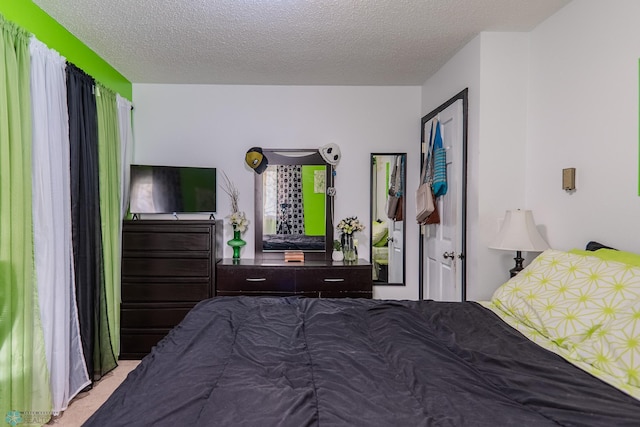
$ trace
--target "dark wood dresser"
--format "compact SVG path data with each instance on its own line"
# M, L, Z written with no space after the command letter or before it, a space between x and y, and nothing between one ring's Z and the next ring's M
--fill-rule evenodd
M134 220L123 222L121 306L121 359L139 359L149 353L152 347L170 331L200 301L214 296L216 265L222 246L222 222L203 220Z
M216 296L223 296L292 296L296 295L317 298L372 298L372 265L364 260L359 260L357 264L348 265L338 262L321 260L306 261L302 263L287 263L279 260L249 259L241 259L237 261L230 259L224 259L217 263L216 282Z

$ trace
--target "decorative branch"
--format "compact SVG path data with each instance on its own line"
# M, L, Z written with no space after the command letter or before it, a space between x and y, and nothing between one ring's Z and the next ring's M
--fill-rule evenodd
M222 188L225 193L230 197L232 214L239 211L239 191L235 185L224 171L222 171L223 179Z

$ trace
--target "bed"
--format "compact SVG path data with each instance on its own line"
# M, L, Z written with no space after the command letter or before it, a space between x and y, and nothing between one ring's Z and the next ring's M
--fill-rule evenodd
M263 236L263 250L267 251L276 250L294 250L317 251L325 251L325 235L316 236L318 235L288 234L269 234Z
M452 303L428 301L393 301L354 299L223 297L202 301L149 354L95 414L87 421L86 426L144 426L205 425L230 426L553 426L640 426L639 347L633 342L640 337L640 269L629 261L614 260L588 253L547 250L519 274L499 288L490 301Z

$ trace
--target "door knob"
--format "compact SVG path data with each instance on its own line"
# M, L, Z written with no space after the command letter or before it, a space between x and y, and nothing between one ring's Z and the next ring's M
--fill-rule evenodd
M449 258L453 260L455 257L455 253L453 252L445 252L444 251L443 256L445 259Z

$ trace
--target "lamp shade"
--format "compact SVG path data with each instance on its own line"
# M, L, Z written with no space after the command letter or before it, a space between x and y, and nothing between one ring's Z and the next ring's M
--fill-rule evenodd
M500 230L495 239L491 242L490 247L494 249L524 251L541 252L549 248L548 244L538 231L535 224L531 210L507 210L505 216L504 221Z

